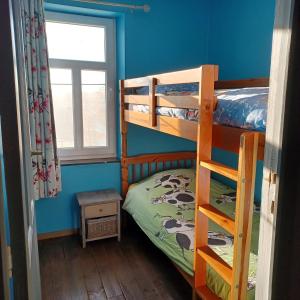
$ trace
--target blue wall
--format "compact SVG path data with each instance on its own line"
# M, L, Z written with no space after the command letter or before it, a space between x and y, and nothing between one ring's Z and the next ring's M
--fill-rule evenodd
M250 1L228 0L213 0L211 3L211 19L209 33L209 62L220 66L219 78L223 80L262 77L269 77L271 56L272 38L275 8L275 0L254 0ZM222 162L233 166L237 166L237 156L231 153L217 149L215 149L213 153L214 158ZM257 162L257 171L255 191L255 197L256 201L260 201L261 197L261 188L263 168L263 161ZM222 181L233 186L233 183L222 178Z
M199 66L204 63L208 63L208 45L207 45L209 25L209 3L205 0L192 0L187 3L179 0L159 1L146 1L151 7L151 12L146 14L141 12L125 15L125 70L126 78L134 77ZM128 153L133 154L170 151L191 150L195 150L195 143L169 135L157 133L151 130L132 125L129 129L128 140ZM147 139L143 138L147 135Z
M46 9L50 11L69 12L93 16L112 17L116 19L118 52L117 57L119 78L141 76L147 74L198 66L204 63L208 63L208 51L207 46L209 19L209 6L207 0L191 0L188 5L179 0L160 1L150 0L145 1L152 7L150 13L136 12L121 13L125 10L116 9L112 12L104 11L105 7L63 0L49 0L46 5ZM102 164L62 166L62 191L56 199L44 199L37 201L36 206L37 223L38 233L57 231L78 227L78 209L75 199L75 192L114 187L120 191L120 163L115 163ZM195 143L164 134L160 134L147 129L131 125L128 140L130 154L146 153L168 151L195 150ZM120 141L118 132L118 149L120 149ZM135 1L117 1L121 2L137 2Z
M63 188L61 193L57 198L47 199L42 199L36 202L37 218L38 232L40 233L64 230L78 227L78 209L75 197L75 193L82 191L86 191L107 188L113 188L120 189L120 167L119 163L104 163L104 164L72 165L62 167L62 180Z
M268 77L269 75L273 25L274 21L275 0L253 0L249 1L229 0L213 0L211 3L211 22L209 38L209 62L220 65L220 79L234 79L260 77Z
M234 79L251 77L268 76L269 70L274 9L274 0L257 0L249 1L227 0L192 0L185 2L180 0L146 1L151 7L150 13L136 12L124 12L123 8L108 12L105 7L99 5L80 3L68 0L47 0L46 9L50 11L70 12L75 14L116 18L117 33L117 70L119 78L127 78L197 66L206 63L220 64L220 79ZM36 203L38 233L57 231L78 227L78 210L75 200L75 192L114 187L120 191L120 163L101 164L62 166L62 180L63 190L56 199L42 199ZM195 150L195 143L133 125L129 125L128 150L130 154L148 153L170 151ZM232 164L236 164L236 155L215 149L214 158ZM260 189L263 163L259 162L258 167L256 198L260 199ZM137 1L119 0L119 2L138 4ZM118 156L120 153L120 139L118 130ZM117 121L119 115L117 110Z

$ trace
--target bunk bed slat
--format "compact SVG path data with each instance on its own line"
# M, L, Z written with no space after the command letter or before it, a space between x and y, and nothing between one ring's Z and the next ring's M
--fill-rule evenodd
M158 84L163 85L174 84L187 83L198 82L199 80L199 73L201 69L203 67L179 71L152 75L144 77L130 79L126 79L124 87L126 88L135 87L147 86L149 85L149 81L153 78L157 78L158 82Z
M158 96L157 94L157 106L168 107L175 108L198 109L199 107L199 96Z
M126 79L124 82L124 87L127 88L135 87L148 86L149 84L149 79L152 77L139 77L141 78Z
M132 165L132 172L133 182L137 181L136 180L136 165Z
M213 269L217 271L217 273L229 284L233 283L232 282L232 268L218 255L208 246L204 246L198 249L197 250L197 254L201 256Z
M147 95L125 95L124 98L125 99L124 102L127 103L134 104L149 105L149 96Z
M230 179L234 181L237 181L238 179L238 171L232 168L225 165L211 160L206 160L208 161L202 161L200 162L200 166L210 170L219 174L225 176Z
M195 166L195 162L196 161L192 160L191 163L192 168L196 167Z
M152 128L149 124L149 115L144 113L135 111L125 110L125 121L160 131L166 133L180 137L183 137L195 141L197 140L197 123L186 120L165 116L157 116L157 126Z
M122 160L124 164L130 165L131 164L143 163L154 162L165 162L178 159L186 160L189 159L193 159L193 161L196 157L196 153L191 151L186 151L188 152L178 152L162 153L148 154L133 156L127 157Z
M187 83L198 82L199 80L199 72L201 68L202 67L198 68L197 68L179 71L166 73L154 75L153 77L157 78L158 82L159 85L178 84L183 83Z
M149 90L149 122L151 127L155 127L157 124L157 117L156 113L157 99L155 93L155 88L157 83L157 79L153 77L151 80Z
M156 162L156 168L155 169L157 173L159 170L159 164L160 163Z
M211 205L209 204L203 204L198 207L198 210L210 219L223 228L227 231L232 235L234 235L235 225L235 224L234 220L229 217L225 214L220 211Z
M142 162L140 165L140 171L141 179L145 178L144 177L144 165Z

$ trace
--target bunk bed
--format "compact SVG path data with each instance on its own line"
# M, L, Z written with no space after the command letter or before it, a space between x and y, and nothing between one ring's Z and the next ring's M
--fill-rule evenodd
M253 259L250 254L252 224L257 234L259 216L253 216L254 183L257 159L263 159L264 151L264 143L265 109L260 104L249 112L251 117L233 124L230 115L225 117L227 103L222 107L220 99L244 94L243 99L257 97L262 102L266 101L268 79L255 79L232 81L218 81L218 66L205 65L198 68L120 81L120 88L122 151L121 167L122 193L125 198L124 208L128 211L154 244L166 253L193 288L195 300L198 295L203 299L220 299L219 296L234 299L247 299L249 284L248 280L249 262ZM127 155L127 139L128 122L197 142L197 152L162 153L133 156ZM211 155L213 146L239 154L237 170L212 160ZM211 178L211 172L215 172L236 182L236 201L221 208L216 201L231 195L234 191ZM228 241L229 258L224 256L224 249L210 248L210 241L220 241L220 236L215 236L216 231L222 234L221 242ZM187 231L183 234L170 230L171 225L192 229L193 238L189 239ZM163 247L167 223L169 232L174 233L168 247ZM174 252L174 242L180 239L182 243L180 247L183 255ZM165 206L165 211L152 211L153 207L163 207L162 203L171 205ZM185 257L185 251L193 248L192 257ZM155 226L155 222L165 226L164 231ZM252 104L247 103L247 110ZM148 218L149 224L145 223Z

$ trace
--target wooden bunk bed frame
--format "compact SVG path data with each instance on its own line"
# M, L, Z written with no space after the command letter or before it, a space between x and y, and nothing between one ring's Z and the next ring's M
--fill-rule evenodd
M216 270L231 287L230 299L245 299L247 291L247 284L252 220L256 159L262 160L264 155L265 134L242 129L213 124L213 112L217 102L214 90L219 89L268 86L268 78L231 81L218 81L218 66L205 65L198 68L120 81L120 90L122 150L121 168L122 186L122 195L126 195L129 185L156 172L167 169L190 166L196 166L195 233L195 246L194 277L189 276L177 266L177 268L193 288L193 295L195 300L199 296L203 299L219 299L206 285L206 267L207 263ZM187 139L197 142L197 152L184 152L149 154L129 157L127 153L127 123L131 123ZM234 180L237 184L236 219L232 220L209 205L210 176L213 171ZM211 219L231 233L235 238L233 267L229 266L208 247L207 233L208 229L208 219ZM199 96L166 96L156 95L156 85L180 84L199 82ZM156 106L161 106L181 108L193 108L199 110L199 121L197 122L170 117L157 115ZM211 160L211 152L213 147L219 148L239 154L239 165L237 170L228 167ZM149 95L126 95L125 88L136 88L142 86L149 86ZM149 105L149 113L132 111L127 109L126 104L140 104Z

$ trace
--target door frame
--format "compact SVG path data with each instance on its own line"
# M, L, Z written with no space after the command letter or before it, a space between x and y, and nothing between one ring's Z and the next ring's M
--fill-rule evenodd
M272 52L270 78L270 90L268 102L268 109L265 152L262 191L261 213L260 224L259 238L256 292L255 298L259 300L266 300L273 299L272 289L274 276L273 271L274 264L275 242L277 231L277 218L280 213L278 209L280 179L281 167L281 159L285 120L287 89L289 77L289 70L291 39L293 27L294 5L294 0L276 0L276 10L273 34Z
M22 0L14 0L12 3L12 10L14 25L14 31L16 59L15 59L17 67L18 91L20 101L19 104L20 126L21 132L20 132L23 149L22 153L23 157L23 176L24 200L25 230L27 246L26 244L27 255L28 293L30 299L35 300L41 299L41 292L40 273L39 258L35 211L35 202L33 193L32 180L32 155L30 132L29 109L27 102L23 100L27 98L27 85L25 76L26 72L24 61L25 52L24 54L23 28L22 28L20 20L22 19Z
M6 47L0 47L0 63L1 67L0 78L0 113L2 121L3 146L4 162L4 175L5 177L9 219L13 220L10 224L10 236L11 250L13 265L13 288L14 298L25 300L29 299L28 292L27 253L27 234L25 230L25 225L27 224L26 215L24 214L25 208L25 201L23 159L23 154L20 115L18 88L18 81L16 59L15 38L14 34L12 4L11 0L0 0L0 44Z
M300 92L299 88L300 76L300 29L299 25L300 21L300 0L294 0L294 8L293 19L291 27L291 42L289 59L288 64L288 75L286 99L283 134L281 166L279 175L280 179L278 190L278 199L277 222L275 241L274 263L273 270L273 292L272 299L299 299L299 289L300 267L299 257L300 247L300 204L300 155Z
M3 187L4 180L2 170L3 170L2 159L2 145L1 122L1 117L0 119L0 299L8 300L10 296L9 285L10 276L9 273L9 265L8 248L7 241L6 226L9 226L6 223L5 209L5 205L4 186Z

